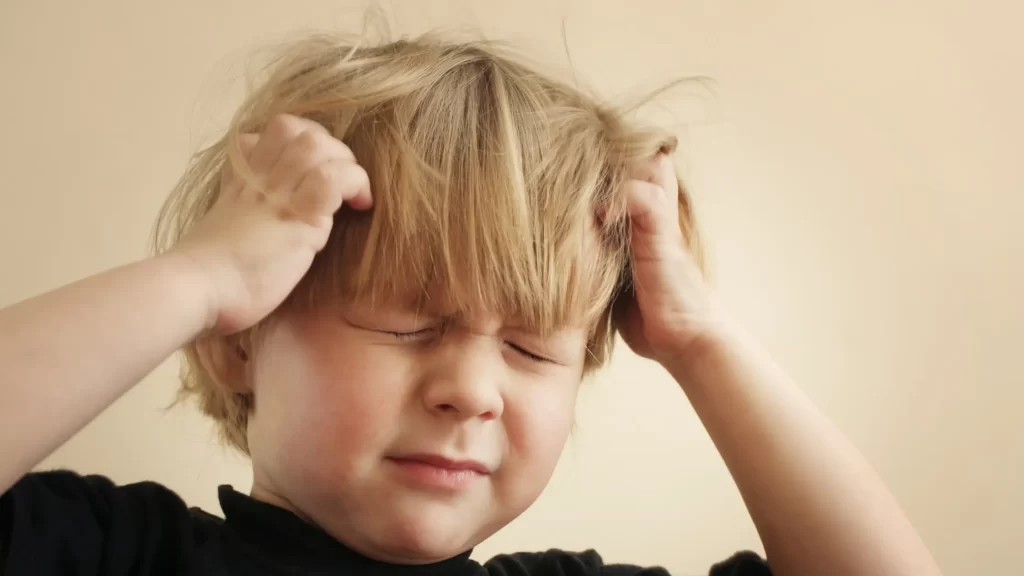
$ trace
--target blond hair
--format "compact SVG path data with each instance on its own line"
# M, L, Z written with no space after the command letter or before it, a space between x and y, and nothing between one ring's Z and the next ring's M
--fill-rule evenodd
M348 145L370 177L375 206L369 213L340 209L327 245L282 308L322 306L338 299L402 301L458 313L479 310L521 320L542 333L576 321L589 327L587 372L606 362L614 342L613 306L616 296L628 287L628 223L623 220L599 227L594 225L596 208L623 203L619 191L633 164L676 146L675 137L662 130L640 128L574 86L553 79L487 42L451 42L434 36L366 46L323 33L290 43L277 53L233 119L225 135L195 156L161 212L155 234L157 251L170 249L211 207L218 196L219 174L226 162L248 174L238 144L240 134L260 131L273 116L284 113L315 120ZM246 427L251 401L217 385L201 364L194 344L184 350L181 398L196 396L202 411L214 419L227 443L247 454ZM691 250L700 261L700 249L685 190L679 204L680 221Z

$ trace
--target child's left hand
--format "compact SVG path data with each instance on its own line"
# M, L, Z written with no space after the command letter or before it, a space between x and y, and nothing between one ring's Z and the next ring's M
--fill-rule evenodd
M679 184L672 161L666 154L659 154L634 169L633 179L626 183L627 212L631 222L631 244L633 279L633 296L620 304L616 320L622 337L635 353L665 365L682 361L702 344L717 342L725 329L724 316L689 251L679 221Z

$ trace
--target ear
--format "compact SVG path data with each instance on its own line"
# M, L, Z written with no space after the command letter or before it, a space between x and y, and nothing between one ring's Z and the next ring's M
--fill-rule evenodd
M210 337L199 340L196 344L196 349L200 360L204 368L212 377L218 386L227 391L247 395L252 393L249 377L251 362L251 354L247 346L248 338L234 336L232 337Z

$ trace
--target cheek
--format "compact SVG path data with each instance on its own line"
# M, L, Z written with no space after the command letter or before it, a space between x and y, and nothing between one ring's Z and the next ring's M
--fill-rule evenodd
M388 444L402 409L410 368L394 358L380 358L385 351L310 331L293 339L270 354L257 371L257 415L251 425L250 441L273 446L274 458L288 465L333 476L344 475Z
M574 420L576 399L579 385L577 381L566 383L551 383L527 388L525 393L511 400L507 410L505 422L511 458L515 469L516 481L538 493L546 484L556 465L564 447Z
M407 376L400 366L365 348L325 354L315 358L316 372L310 375L304 397L305 411L309 424L316 426L317 432L310 431L308 438L315 438L319 449L330 452L338 451L341 443L350 450L372 450L387 442L403 407ZM392 370L383 371L378 368L388 365Z

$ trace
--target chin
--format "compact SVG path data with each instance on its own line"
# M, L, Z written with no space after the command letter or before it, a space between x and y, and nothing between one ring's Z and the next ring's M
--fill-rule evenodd
M400 541L387 542L389 561L405 564L427 564L444 561L469 550L473 546L458 546L448 542L434 542L421 540L404 539Z
M482 538L477 538L472 526L468 526L463 515L454 515L450 510L446 513L425 513L396 518L378 534L380 548L386 551L395 560L410 564L423 564L441 561L458 555L467 551L477 545Z

